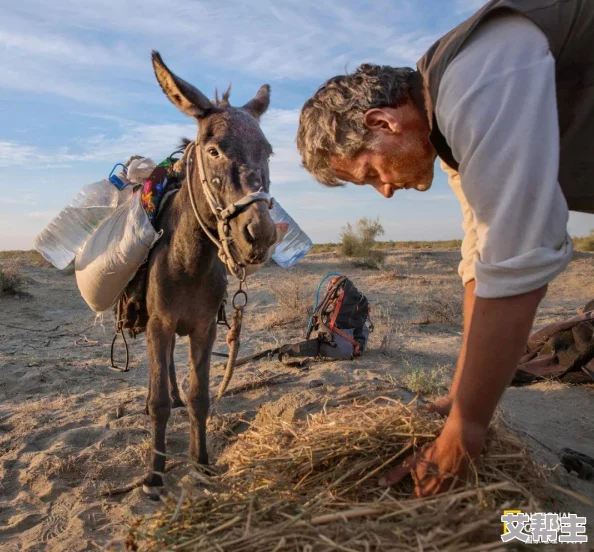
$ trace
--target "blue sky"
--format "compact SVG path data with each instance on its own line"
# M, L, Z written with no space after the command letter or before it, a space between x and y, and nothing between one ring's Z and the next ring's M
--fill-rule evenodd
M152 73L150 51L157 48L171 69L209 95L233 82L232 103L241 105L251 98L263 82L272 86L272 107L263 119L263 127L276 152L271 168L273 194L316 242L336 241L344 224L362 216L381 217L388 239L400 240L461 238L459 207L439 168L431 191L422 194L408 190L387 201L370 188L324 189L302 169L294 142L300 106L325 79L366 62L413 66L429 45L482 4L482 0L375 0L371 2L302 0L205 2L196 0L26 0L3 3L0 35L0 249L31 249L35 235L54 217L82 185L105 177L113 164L133 154L147 155L158 161L171 152L181 136L195 136L196 124L177 111L161 92ZM571 216L570 233L586 234L594 223L589 215Z

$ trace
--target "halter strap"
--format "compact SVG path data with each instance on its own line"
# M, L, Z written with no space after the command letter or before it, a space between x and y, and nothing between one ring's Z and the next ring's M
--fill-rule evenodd
M230 244L232 240L230 233L229 221L257 201L265 201L269 209L273 207L273 199L265 192L260 189L245 196L241 199L224 208L219 206L212 191L210 183L205 175L202 151L196 141L188 145L188 149L193 148L196 152L196 157L201 185L208 204L217 222L217 236L216 238L201 217L196 204L191 182L191 174L192 150L188 151L186 165L186 176L189 196L194 215L205 234L217 246L219 259L226 265L231 273L241 281L245 280L246 274L245 265L237 261L234 256ZM217 177L213 177L213 183L221 180Z

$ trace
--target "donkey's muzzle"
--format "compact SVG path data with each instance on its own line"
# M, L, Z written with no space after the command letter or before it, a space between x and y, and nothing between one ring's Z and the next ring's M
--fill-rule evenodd
M252 205L239 222L241 223L241 234L244 242L240 248L245 262L249 264L259 264L267 259L269 249L276 243L276 227L270 215L270 211L265 203L260 203Z

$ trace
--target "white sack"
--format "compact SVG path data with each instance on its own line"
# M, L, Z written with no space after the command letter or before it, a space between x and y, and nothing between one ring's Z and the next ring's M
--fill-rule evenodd
M91 309L98 313L104 312L114 305L139 268L147 259L151 249L160 236L152 226L140 201L140 195L138 192L117 209L110 217L103 221L86 243L75 259L75 274L80 293Z

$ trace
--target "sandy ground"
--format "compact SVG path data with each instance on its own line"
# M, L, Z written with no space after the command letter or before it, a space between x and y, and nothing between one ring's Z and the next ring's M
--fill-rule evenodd
M121 374L107 369L114 322L107 315L101 324L80 298L73 276L49 268L23 267L29 296L0 296L0 548L5 552L24 550L77 551L116 547L125 535L128 519L156 507L137 489L115 497L102 497L100 493L124 485L142 476L149 447L150 424L143 411L148 377L144 337L131 341L131 372ZM396 392L406 401L420 391L428 395L445 391L461 342L460 312L462 291L456 271L459 253L447 251L391 252L383 270L362 270L333 254L310 255L289 272L270 266L250 280L250 302L245 322L241 354L303 338L305 322L296 305L311 304L320 278L329 271L347 274L370 299L376 328L366 354L357 361L317 363L305 370L289 369L273 361L253 363L238 369L231 387L276 374L285 374L274 384L223 398L209 427L209 446L214 461L226 444L231 420L252 419L263 406L277 415L290 417L319 409L323 403L354 393L370 394ZM548 382L508 390L502 404L503 415L525 440L542 463L554 469L559 449L566 446L594 456L594 385L575 386ZM536 328L572 315L594 296L594 254L577 253L569 269L553 283L536 319ZM186 409L175 409L168 427L169 452L185 455L188 444L188 419ZM594 483L584 482L558 468L554 470L559 484L594 500ZM181 338L175 351L180 383L186 374L187 339ZM594 533L594 509L570 498L567 504L572 512L589 516L589 535ZM221 362L214 358L211 382L214 394L222 376ZM167 474L171 485L185 475L183 466ZM216 350L225 351L223 332L219 332Z

